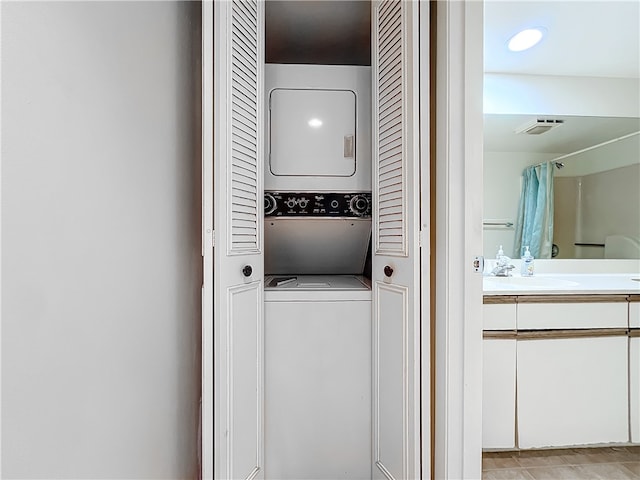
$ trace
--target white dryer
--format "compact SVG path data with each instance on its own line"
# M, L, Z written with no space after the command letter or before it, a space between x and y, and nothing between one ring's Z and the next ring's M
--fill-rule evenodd
M265 69L266 132L264 189L268 191L322 192L371 192L371 68L360 66L266 64Z

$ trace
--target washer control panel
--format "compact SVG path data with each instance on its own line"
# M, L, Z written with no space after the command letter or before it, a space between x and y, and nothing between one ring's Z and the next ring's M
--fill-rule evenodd
M265 192L264 199L265 217L285 216L348 217L361 217L365 218L371 216L371 192L345 193L322 193L274 192Z

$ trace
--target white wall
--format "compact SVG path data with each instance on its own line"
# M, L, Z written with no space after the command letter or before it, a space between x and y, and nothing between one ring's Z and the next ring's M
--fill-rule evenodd
M572 156L562 160L566 167L556 171L556 176L564 176L562 177L588 175L627 166L640 164L640 134L628 137Z
M640 79L632 78L579 77L571 76L536 75L485 73L484 78L484 114L505 114L564 115L636 118L640 116Z
M2 117L1 240L2 478L194 478L197 465L197 432L200 385L200 117L200 8L198 3L164 2L2 2Z

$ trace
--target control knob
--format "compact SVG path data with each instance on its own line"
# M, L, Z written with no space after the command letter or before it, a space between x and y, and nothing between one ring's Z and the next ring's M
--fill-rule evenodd
M269 215L275 211L277 207L277 203L274 197L271 193L265 193L264 198L264 205L265 215Z
M309 201L307 198L303 197L298 200L298 204L301 209L305 209L307 206L309 202Z
M356 195L351 198L349 206L351 211L354 215L361 216L365 215L369 209L370 205L369 199L364 195Z
M289 197L285 203L290 209L293 209L297 203L297 201L295 197Z

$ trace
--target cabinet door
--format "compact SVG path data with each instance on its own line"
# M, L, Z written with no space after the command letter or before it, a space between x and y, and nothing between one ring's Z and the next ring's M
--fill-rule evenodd
M484 339L483 344L483 392L482 397L483 405L482 409L483 447L488 449L497 448L515 448L516 364L516 339Z
M628 422L629 418L627 336L612 337L568 338L519 340L517 348L517 411L519 448L578 445L617 442L627 442L629 438Z
M640 443L640 335L630 338L629 348L630 382L630 420L631 442L636 443Z

